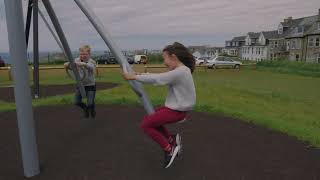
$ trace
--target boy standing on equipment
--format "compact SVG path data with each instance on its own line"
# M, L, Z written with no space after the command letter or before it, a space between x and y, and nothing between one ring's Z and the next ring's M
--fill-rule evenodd
M91 49L89 45L84 45L79 48L79 53L80 51L79 57L75 59L75 62L78 68L82 68L85 72L86 76L81 81L85 89L86 94L87 98L87 104L83 103L82 101L82 97L78 86L76 89L75 96L75 105L80 107L84 112L85 117L88 118L90 114L92 118L95 118L96 114L95 107L95 100L96 88L95 77L94 73L96 66L96 62L90 57L91 55ZM68 62L63 65L66 69L70 66L69 62Z

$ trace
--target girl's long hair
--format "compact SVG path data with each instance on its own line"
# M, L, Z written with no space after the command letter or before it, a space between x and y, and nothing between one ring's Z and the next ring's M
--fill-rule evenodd
M171 45L166 46L163 50L163 52L167 52L169 55L173 55L173 54L177 56L177 57L180 61L181 62L191 70L191 73L193 73L195 68L195 60L193 56L189 51L183 44L176 42L175 42Z

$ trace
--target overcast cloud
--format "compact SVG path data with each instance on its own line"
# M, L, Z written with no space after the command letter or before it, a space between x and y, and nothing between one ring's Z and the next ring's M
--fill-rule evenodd
M175 41L179 41L187 45L202 45L223 46L225 40L231 39L233 36L244 35L248 32L251 32L275 29L283 18L289 16L296 18L307 16L316 15L320 6L320 0L281 0L225 0L223 1L213 0L106 0L87 0L90 4L90 6L108 30L120 48L125 49L136 49L141 48L156 49L160 49L167 44ZM51 1L72 49L76 49L82 44L91 44L95 50L102 50L107 48L87 19L72 0L53 0ZM39 21L40 25L39 35L40 37L40 51L59 49L40 17ZM3 0L0 0L0 52L8 51L8 44ZM27 1L23 0L24 9L26 14ZM44 11L43 3L40 3L41 10Z

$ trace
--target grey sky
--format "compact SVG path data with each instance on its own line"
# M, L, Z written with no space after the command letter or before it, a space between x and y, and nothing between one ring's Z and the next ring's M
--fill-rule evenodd
M87 0L94 11L117 42L119 47L123 49L136 49L141 48L156 49L160 49L167 44L175 41L179 41L187 45L199 45L206 44L216 46L223 46L225 40L230 39L234 36L243 35L250 31L254 31L271 30L275 29L283 18L289 16L296 18L313 15L317 14L320 7L320 0L307 0L303 1L299 0L226 0L222 1L214 0L107 0ZM94 49L99 50L107 49L105 45L83 14L72 0L51 0L52 4L62 25L72 49L76 49L82 44L88 44L92 45ZM58 50L58 47L40 18L40 50ZM7 34L4 15L3 0L0 0L0 52L8 51L8 45ZM24 10L26 10L27 1L23 0ZM44 10L43 6L40 2L40 8Z

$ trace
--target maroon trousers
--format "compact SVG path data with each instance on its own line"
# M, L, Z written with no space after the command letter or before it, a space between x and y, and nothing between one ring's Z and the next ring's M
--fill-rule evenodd
M186 112L173 110L164 106L163 107L157 108L155 113L145 116L141 124L141 127L148 136L149 136L156 142L160 145L162 149L167 150L171 148L170 144L171 134L164 126L166 124L175 123L184 119L186 115Z

